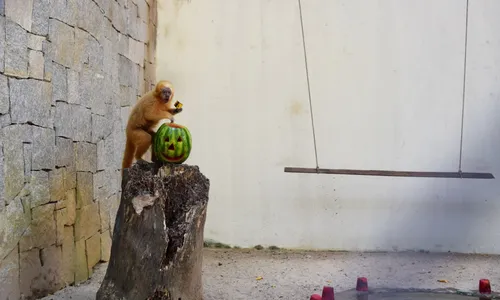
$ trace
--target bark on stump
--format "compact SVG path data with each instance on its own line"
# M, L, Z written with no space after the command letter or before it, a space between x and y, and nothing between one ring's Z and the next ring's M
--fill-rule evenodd
M112 242L110 259L106 274L96 296L97 300L111 299L136 300L158 299L169 300L202 300L202 265L203 235L208 201L209 181L199 170L198 166L180 165L163 165L139 161L123 173L121 202L117 213Z

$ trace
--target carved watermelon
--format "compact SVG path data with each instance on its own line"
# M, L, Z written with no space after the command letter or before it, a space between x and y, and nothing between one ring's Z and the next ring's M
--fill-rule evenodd
M163 162L180 164L187 160L190 154L192 145L191 135L188 129L184 126L173 123L163 123L154 135L153 146L153 153L158 160Z

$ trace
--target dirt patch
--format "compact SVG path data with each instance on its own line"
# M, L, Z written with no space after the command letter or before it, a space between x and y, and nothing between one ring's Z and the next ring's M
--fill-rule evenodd
M349 290L355 287L357 277L362 276L367 277L369 288L398 288L402 289L417 288L431 289L454 288L466 291L477 290L479 278L489 278L492 282L492 289L496 290L496 282L500 276L500 261L499 256L449 254L415 253L364 253L269 250L223 249L204 249L203 277L205 300L238 299L308 299L312 293L320 293L324 285L333 286L337 292ZM69 287L53 295L42 299L93 300L105 272L106 265L99 265L90 281L75 287ZM437 281L446 279L446 283Z

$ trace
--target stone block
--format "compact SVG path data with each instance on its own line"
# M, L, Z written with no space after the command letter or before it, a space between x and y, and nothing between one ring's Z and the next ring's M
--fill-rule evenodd
M149 7L148 3L144 0L138 0L134 2L136 2L138 9L138 15L141 20L145 22L148 22L149 20Z
M88 269L87 258L85 250L85 239L80 239L82 240L77 240L75 243L75 274L74 279L75 277L75 283L77 284L87 280L89 277Z
M117 54L113 49L114 46L109 38L105 38L101 41L103 52L102 51L103 59L103 67L102 71L107 75L106 77L113 76L113 74L117 74L117 69L116 72L112 69L115 67L115 62L117 58Z
M93 199L106 199L111 195L117 192L117 188L115 184L115 172L109 169L105 169L107 170L100 171L94 174L94 195Z
M10 114L6 114L4 115L0 115L0 129L5 127L11 124L11 121Z
M94 144L83 142L74 143L75 151L75 155L76 171L91 172L96 172L97 166L97 146Z
M148 37L149 31L149 23L146 21L141 20L138 25L138 40L145 46L144 49L144 53L147 53L147 44L149 40L149 35Z
M112 1L106 0L95 0L96 4L98 5L101 10L102 11L103 11L105 16L109 18L110 10L110 2Z
M0 114L5 114L9 112L9 93L8 82L7 77L1 74L0 75Z
M0 135L3 139L4 143L10 142L31 143L33 138L32 125L24 124L12 124L12 125L5 127L2 131Z
M68 95L67 99L68 103L79 104L82 102L80 100L79 89L80 80L79 73L76 71L68 69L67 72L67 89Z
M110 230L110 221L111 201L115 200L114 199L110 199L109 197L107 198L100 198L98 202L99 208L100 222L100 226L101 232L103 232L107 230Z
M144 44L134 39L129 37L129 43L128 52L129 50L127 57L128 58L134 63L139 65L142 67L144 63Z
M23 148L24 166L24 182L28 184L31 178L32 162L33 144L23 144Z
M110 233L110 231L106 231L101 233L101 256L100 260L106 262L108 262L110 258L110 256L112 241Z
M51 4L50 17L56 19L60 20L65 23L71 26L75 26L77 19L78 15L78 11L77 0L51 0Z
M56 137L56 162L55 162L57 167L61 167L68 166L74 163L74 153L73 142L69 139L60 137Z
M31 207L34 208L45 204L50 202L49 179L47 171L32 171L29 186L30 193L31 199Z
M140 19L138 16L138 9L136 4L132 3L129 2L128 9L124 9L127 15L127 31L128 35L137 40L138 38L138 23L142 21Z
M105 140L101 140L97 142L97 170L100 171L106 169L108 165L108 161L106 158L106 142Z
M13 123L26 123L30 122L35 125L49 128L53 127L53 122L51 122L50 116L52 97L52 87L50 83L32 79L18 79L10 78L9 81L11 109L11 118Z
M55 122L56 136L61 137L65 137L73 140L74 141L91 141L91 110L79 105L69 104L62 102L56 102L56 113Z
M63 245L65 224L67 221L67 208L63 208L55 211L56 225L56 245Z
M4 59L4 71L5 75L9 75L17 77L28 78L28 51L27 47L28 37L28 33L21 26L6 18L5 31L6 29L6 37ZM16 0L8 0L10 1L22 3Z
M137 75L139 66L135 64L127 58L120 55L118 60L119 68L119 83L122 85L128 86L135 90L136 88L137 90Z
M108 199L110 208L110 226L111 234L113 231L115 226L116 216L119 206L120 199L121 197L121 193L119 192L118 194L114 195Z
M73 58L75 53L74 54L75 39L74 32L73 28L66 24L55 19L49 19L49 39L51 42L49 50L49 56L53 61L62 65L70 68L74 66L74 62Z
M31 32L40 35L47 35L49 31L49 21L50 11L52 6L49 0L33 0L33 8L32 21Z
M127 12L120 6L118 2L114 1L110 1L110 18L114 27L122 34L126 34L127 16Z
M54 168L55 164L55 133L53 129L44 128L35 126L33 126L33 142L32 165L32 170L49 170Z
M43 291L43 295L57 291L63 287L62 277L63 273L62 256L62 247L53 245L41 250L41 257L42 267L41 280L31 287L35 290Z
M66 223L63 225L69 226L74 225L76 218L76 189L71 189L66 192L66 196L64 201L66 205Z
M133 106L136 103L137 99L136 92L132 88L128 86L120 85L120 90L119 97L121 101L120 105L123 107L129 106Z
M148 46L147 59L150 63L154 64L156 60L156 45L157 27L154 25L149 24L148 29L149 32L148 37Z
M62 254L63 274L62 278L65 285L72 284L75 280L75 255L76 257L75 248L75 243L74 238L73 227L64 227L64 235L62 249Z
M22 299L40 298L48 294L54 293L62 287L62 254L61 247L51 246L42 250L35 249L25 252L20 252L20 286L22 295Z
M78 27L82 28L93 36L97 39L100 40L103 35L102 29L104 21L104 16L99 8L96 3L92 0L77 0L79 14L78 15L77 23Z
M107 116L101 116L96 114L92 114L92 143L96 143L99 141L104 139L110 135L112 130L112 120Z
M0 260L0 270L2 270L0 273L0 300L20 299L19 274L19 258L18 249L17 247L9 253L5 259Z
M99 231L100 225L99 213L98 208L98 203L93 203L76 210L75 231L75 240L87 239L89 238Z
M145 88L145 83L144 76L145 76L143 67L138 69L137 78L137 87L136 91L135 91L138 98L141 97L144 92Z
M86 57L88 57L88 64L92 69L96 71L98 76L102 76L103 70L103 63L104 50L102 45L93 37L89 36L86 42L85 49ZM103 77L96 77L101 78L101 82Z
M74 52L73 56L74 70L80 72L83 65L89 65L89 55L87 51L88 46L87 45L91 38L90 34L79 28L75 28L75 33L74 31L75 39L75 46L73 50Z
M66 208L66 202L63 198L63 200L57 201L55 204L55 209L56 211L61 209Z
M86 241L86 246L87 264L89 277L92 276L93 272L93 267L100 261L101 253L101 236L99 232L98 232L88 239Z
M50 196L51 202L55 202L64 200L66 193L65 185L64 184L65 168L57 168L59 169L54 169L48 172L50 188Z
M144 77L146 81L152 82L156 81L154 79L156 70L155 65L151 63L147 63L145 66L144 73Z
M117 169L121 167L121 159L122 159L121 155L123 151L124 147L117 146L118 142L116 141L121 137L117 137L113 133L104 140L99 142L98 145L97 159L98 159L98 170L111 169Z
M119 33L117 35L117 40L115 44L113 45L115 46L114 51L120 55L124 56L124 57L128 56L129 51L128 46L129 48L129 37L126 35Z
M91 110L80 106L73 106L74 110L73 109L73 114L76 127L76 133L73 140L77 142L87 141L91 141Z
M49 53L48 52L44 52L44 58L45 62L44 69L44 80L47 81L52 81L53 69L53 65L55 64L50 57ZM44 45L49 44L49 42L44 42ZM45 48L49 46L44 46L44 48Z
M20 251L22 252L36 248L44 248L56 243L57 239L56 232L56 225L54 215L55 203L50 203L40 206L34 207L32 210L32 220L30 225L23 235L19 242Z
M132 108L133 107L121 107L120 114L120 122L121 120L120 128L124 129L127 127L128 119L130 115Z
M80 74L80 80L79 91L81 104L86 106L87 108L91 108L94 114L105 115L106 111L106 104L104 100L103 93L105 93L104 82L104 76L100 73L97 72L85 66Z
M93 203L93 174L89 172L77 172L77 181L76 208L79 209L85 206L89 205Z
M65 67L54 63L53 66L53 73L52 78L53 92L52 96L53 104L57 101L61 101L66 102L68 101L67 75L67 71Z
M65 175L64 179L65 183L64 184L66 189L72 189L76 188L76 180L77 182L76 175L76 168L74 163L72 163L72 164L66 167Z
M39 249L34 249L30 251L22 252L19 254L20 262L20 274L19 278L21 295L21 299L28 299L37 297L33 295L32 287L32 283L37 281L36 277L39 278L42 270L42 266L40 258L41 254Z
M1 13L0 15L0 49L5 49L6 42L5 24L5 17L1 16ZM5 51L0 51L0 72L3 73L4 71L4 57ZM1 4L3 0L0 0L0 2Z
M81 29L76 28L75 31L75 38L74 61L75 66L74 70L79 71L86 67L96 72L103 72L103 62L104 50L103 45L100 44L98 40L87 32Z
M18 241L30 225L31 217L31 211L29 205L29 192L26 191L23 196L20 196L15 199L7 206L4 209L0 214L0 261L4 260L14 249L17 252Z
M26 0L22 1L14 0L5 0L5 16L22 27L26 31L31 31L32 22L33 6L33 0Z
M3 210L4 210L5 204L5 196L4 173L4 162L3 151L1 150L3 146L2 147L2 142L0 141L0 215ZM1 140L1 131L0 133L0 138ZM1 122L1 117L0 120Z
M44 79L44 68L45 62L42 51L29 50L29 67L28 71L29 77L42 80Z
M28 44L28 49L39 51L43 51L43 44L46 40L45 36L35 35L36 34L31 34L29 35ZM36 1L38 0L34 0Z
M5 200L7 204L21 191L24 186L24 160L23 153L24 151L23 142L31 142L32 138L32 128L28 125L11 125L2 129L2 135L4 162L4 192Z

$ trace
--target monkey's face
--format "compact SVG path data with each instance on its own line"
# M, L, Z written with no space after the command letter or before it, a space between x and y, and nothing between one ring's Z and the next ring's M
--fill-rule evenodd
M162 80L157 83L155 90L156 95L164 102L166 103L170 101L173 97L174 91L172 83L166 80Z
M165 102L166 102L170 101L173 94L173 92L171 88L169 87L163 87L160 92L160 98Z

